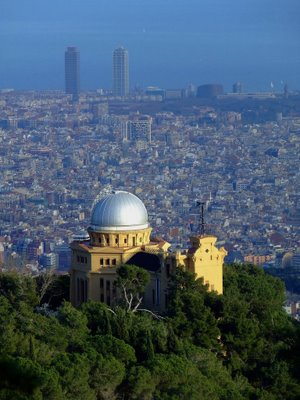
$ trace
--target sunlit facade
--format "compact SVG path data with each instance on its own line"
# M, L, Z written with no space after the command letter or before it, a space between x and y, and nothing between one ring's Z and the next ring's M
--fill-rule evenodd
M191 247L184 252L176 251L170 251L170 244L162 239L151 238L151 228L149 224L147 211L142 201L130 192L118 191L110 194L96 202L92 212L91 223L88 229L89 238L74 241L71 245L72 253L71 278L71 302L75 307L90 299L112 305L117 297L117 291L114 283L117 277L116 271L119 265L126 263L133 264L145 269L150 273L151 279L147 286L143 299L143 305L153 310L161 312L165 310L168 300L168 281L178 266L197 274L210 289L219 293L223 293L223 263L226 252L224 248L218 249L216 245L216 237L207 235L191 236Z

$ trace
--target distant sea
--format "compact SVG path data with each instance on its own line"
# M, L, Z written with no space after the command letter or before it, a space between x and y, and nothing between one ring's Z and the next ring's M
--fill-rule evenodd
M54 0L50 2L34 0L1 0L0 15L0 88L31 89L64 89L64 51L67 46L75 45L79 48L81 56L81 89L110 88L112 79L112 51L121 44L128 49L130 60L130 87L159 86L163 88L183 88L189 84L222 83L228 92L234 82L241 81L245 91L267 91L273 85L275 91L281 91L286 82L291 90L300 89L300 4L299 0L244 0L148 0L73 0L68 1Z

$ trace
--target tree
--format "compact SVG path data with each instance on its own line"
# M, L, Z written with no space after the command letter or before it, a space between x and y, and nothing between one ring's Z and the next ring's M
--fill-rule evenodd
M179 269L171 284L169 294L170 302L167 314L163 319L153 318L150 312L139 312L140 291L147 280L137 267L125 267L120 278L131 306L126 301L112 308L104 304L90 301L82 305L82 309L76 309L66 302L54 313L40 313L36 305L35 284L31 282L29 277L0 274L0 400L39 400L44 398L51 400L82 399L87 400L125 399L158 400L218 400L295 400L300 398L300 388L298 375L300 332L299 323L290 319L282 310L284 292L281 282L264 274L260 268L252 266L233 265L225 267L224 282L225 290L223 296L207 292L207 288L191 274Z
M39 365L27 359L18 357L17 359L10 356L0 358L0 369L1 373L0 388L0 399L24 399L40 400L41 396L40 389L44 383L42 370Z
M144 292L146 285L150 282L150 277L149 273L145 270L141 268L134 265L122 264L117 270L118 277L116 284L121 290L124 297L123 300L128 311L136 312L141 304L143 299L142 294Z
M90 370L91 366L89 361L86 355L82 355L77 353L67 354L69 353L60 353L54 360L52 364L59 376L59 382L63 390L64 398L72 400L95 400L95 391L91 388L89 384L90 375Z
M94 352L93 354L89 352L89 358L91 365L90 373L89 382L90 387L94 389L96 396L97 400L112 400L116 398L116 390L123 380L125 376L125 365L120 361L111 355L106 355L105 357L101 354Z
M97 353L102 355L104 357L110 357L112 356L126 365L131 364L136 362L136 358L134 348L126 343L122 340L115 337L111 335L96 335L89 338L88 343L90 347L94 349Z
M112 330L111 326L114 313L110 310L106 304L89 300L89 301L82 303L81 308L82 312L87 318L88 329L89 328L92 335L101 334L105 335L107 334L111 334Z
M88 336L89 330L87 326L87 319L85 315L81 312L73 307L70 303L64 302L62 306L58 310L57 318L61 325L65 327L65 336L68 342L68 347L70 351L80 351L80 349L84 349L85 342Z
M206 400L210 399L215 400L219 400L214 390L214 386L209 381L198 369L193 362L183 357L171 354L169 355L158 355L146 363L146 367L150 370L156 386L154 391L153 398L160 400L196 400L201 399Z
M15 313L15 311L12 306L9 302L8 299L3 296L0 296L0 340L1 344L0 349L0 354L3 355L11 354L15 351L17 339Z
M285 374L285 367L281 363L284 359L287 350L295 344L295 333L293 323L283 310L284 290L283 284L277 279L265 274L261 268L251 265L232 265L226 267L224 277L223 316L217 321L221 332L221 341L223 345L223 351L224 359L234 375L241 373L246 376L254 387L269 391L270 387L277 385L279 364L283 366L281 375L287 377L280 383L281 391L288 392L287 388L292 387L294 383L289 373ZM289 397L284 398L295 398L291 391Z
M156 384L151 373L148 369L141 365L137 365L132 367L129 371L125 389L124 391L126 395L126 399L137 400L153 400L153 393L155 389Z
M36 286L34 281L31 277L19 274L15 272L8 272L6 273L0 273L0 295L6 297L13 307L17 308L20 304L22 302L26 304L31 307L37 306L38 302L38 297L36 291Z
M194 344L213 349L218 349L220 332L217 326L217 320L213 312L207 304L215 304L209 300L212 296L217 296L216 294L212 295L207 292L207 287L203 285L202 279L196 279L195 274L185 271L181 268L177 268L176 272L171 281L169 289L169 303L167 315L175 333L179 338L191 340Z
M35 278L37 287L37 291L40 305L45 304L45 303L52 307L52 309L56 309L62 304L63 300L69 301L69 297L70 277L67 275L57 275L54 270L50 270L44 273L43 273Z

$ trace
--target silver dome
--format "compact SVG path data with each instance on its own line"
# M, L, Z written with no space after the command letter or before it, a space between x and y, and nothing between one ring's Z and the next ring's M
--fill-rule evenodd
M116 231L137 230L149 228L147 211L142 201L134 195L125 191L116 191L101 199L95 204L92 213L90 230L101 232L110 231Z

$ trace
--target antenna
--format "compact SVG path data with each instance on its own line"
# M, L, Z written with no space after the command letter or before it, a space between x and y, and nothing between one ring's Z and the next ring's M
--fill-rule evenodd
M200 201L196 201L196 206L200 208L199 223L199 232L202 237L205 233L205 224L206 226L204 219L204 207L205 203Z

